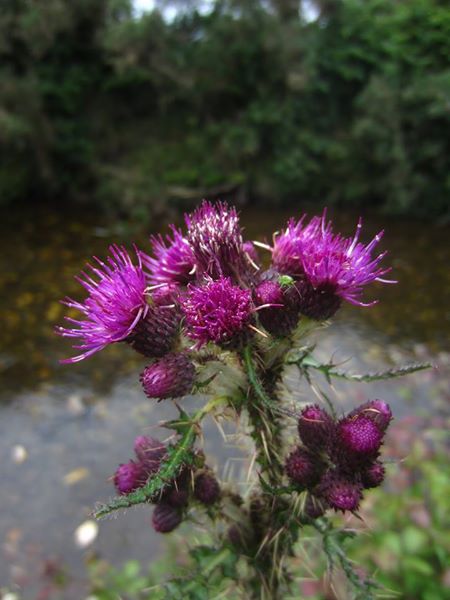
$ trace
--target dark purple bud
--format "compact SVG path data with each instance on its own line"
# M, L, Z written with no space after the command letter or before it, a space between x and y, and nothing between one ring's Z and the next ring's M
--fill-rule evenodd
M145 436L140 436L135 439L134 448L135 453L139 461L144 467L147 473L150 474L154 473L158 470L162 460L166 454L167 450L164 444L157 439Z
M360 485L339 477L334 473L328 473L323 479L318 488L318 492L333 509L343 511L356 511L362 498L362 490Z
M363 487L367 489L377 487L381 485L384 479L385 473L385 469L383 465L379 462L375 462L361 473L361 479Z
M128 494L142 486L146 483L148 476L142 464L132 461L120 465L116 471L114 477L114 484L119 494L123 495Z
M298 446L286 459L285 468L286 473L292 482L303 487L306 487L314 485L320 477L322 465L316 460L312 456L308 451Z
M336 294L336 286L328 283L324 283L314 287L307 279L303 278L296 283L296 287L299 299L298 304L300 313L314 320L322 321L331 318L337 312L341 305L342 301L340 297Z
M178 527L182 520L182 511L167 504L162 503L155 506L152 518L152 524L154 529L159 533L168 533L172 531L177 527Z
M350 418L361 415L365 417L369 418L375 422L383 433L385 432L392 418L392 412L389 405L384 401L376 399L377 400L370 401L354 409L348 416Z
M189 497L189 493L187 489L184 489L175 485L173 485L163 493L163 502L168 504L173 507L177 508L181 508L185 507L188 503Z
M255 304L259 308L257 312L261 323L266 330L273 335L282 337L289 335L298 323L299 315L296 299L297 293L294 285L282 286L279 282L275 281L265 280L258 284L254 291L253 295Z
M220 499L220 487L216 478L210 472L204 472L199 474L195 477L194 484L194 497L205 505L211 505Z
M335 432L335 425L333 419L324 409L317 405L308 405L301 412L298 423L298 432L303 443L309 448L315 450L323 450L330 446Z
M236 548L242 548L245 544L245 539L242 531L238 525L232 525L228 530L227 535L229 542Z
M172 349L179 330L180 320L180 312L179 308L171 306L163 306L153 303L148 309L145 317L138 322L131 335L127 337L125 341L137 351L145 356L152 358L156 358L164 356Z
M345 418L339 422L337 430L338 441L341 448L344 451L361 458L369 458L377 453L381 444L383 435L378 426L371 418L364 416L358 416L351 418Z
M195 369L193 364L186 354L180 353L178 354L170 354L166 356L146 367L140 377L143 388L148 397L160 400L168 398L175 398L183 396L189 393L192 389L195 373Z
M315 519L319 518L324 515L326 510L327 506L323 499L320 499L308 493L304 505L303 512L306 517L310 519Z

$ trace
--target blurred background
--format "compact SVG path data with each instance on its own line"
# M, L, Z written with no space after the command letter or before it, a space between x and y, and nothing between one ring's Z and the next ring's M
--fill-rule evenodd
M149 511L136 510L96 526L89 517L94 504L114 492L108 476L129 457L134 437L144 433L163 436L153 425L174 414L171 404L154 405L141 394L137 378L143 362L120 344L78 365L60 366L57 359L70 355L70 347L52 333L66 311L58 300L66 295L82 297L74 277L93 253L104 257L110 242L138 242L148 252L148 234L177 221L203 197L227 199L239 205L247 239L270 240L272 231L283 226L290 215L317 214L327 205L339 231L351 235L359 214L363 214L365 242L380 229L386 229L383 245L399 285L370 290L381 302L370 310L345 307L320 340L319 353L324 359L347 360L350 371L375 370L406 362L431 360L435 368L402 380L361 387L342 383L336 390L338 406L343 409L377 395L392 403L396 417L385 452L391 463L386 488L368 498L363 507L366 532L352 550L370 574L378 569L381 582L407 600L450 598L448 445L450 358L450 11L447 2L435 0L225 0L221 1L81 0L0 0L0 304L3 331L0 340L0 599L24 599L141 598L134 588L152 583L146 566L162 555L165 542L151 532ZM309 580L299 563L299 594L311 598L335 598L337 593ZM208 434L220 473L229 452L212 423ZM190 532L182 528L175 544L184 543Z

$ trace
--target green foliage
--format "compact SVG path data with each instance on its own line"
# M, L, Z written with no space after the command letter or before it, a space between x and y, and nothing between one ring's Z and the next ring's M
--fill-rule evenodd
M298 198L320 203L376 206L388 212L447 217L450 187L448 135L450 80L450 10L437 0L390 2L386 0L350 0L322 3L321 19L308 23L298 16L296 1L264 3L229 0L216 1L210 14L198 14L194 4L184 3L176 19L168 23L157 10L136 19L127 0L76 0L68 5L62 0L50 0L44 3L5 2L0 17L0 154L0 201L8 202L28 196L92 200L109 211L122 210L139 216L164 211L168 202L189 202L203 195L237 192L268 202L288 202Z
M243 598L235 586L238 578L237 569L238 556L227 547L218 548L213 546L200 545L190 550L186 559L189 566L179 567L177 578L164 577L162 582L161 574L173 571L174 564L168 559L162 560L153 565L150 573L146 574L142 572L140 565L135 561L129 561L122 569L116 570L104 564L94 561L90 566L90 576L92 591L90 598L97 600L115 600L119 597L125 597L130 600L207 600L223 597Z
M414 443L411 453L402 465L397 465L389 472L390 488L382 490L375 490L372 497L373 507L369 516L373 524L369 536L359 536L350 544L351 555L372 572L377 570L377 579L383 586L396 592L406 600L416 599L433 600L450 598L448 583L448 566L450 562L450 545L447 533L448 525L448 500L450 493L450 481L448 475L448 457L443 441L437 438L438 432L434 430L428 432Z

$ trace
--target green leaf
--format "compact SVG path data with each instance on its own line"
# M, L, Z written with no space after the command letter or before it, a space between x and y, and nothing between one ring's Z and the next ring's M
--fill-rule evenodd
M343 370L337 369L335 364L331 363L321 363L314 358L305 348L302 355L300 351L297 356L291 356L288 361L291 364L296 364L301 368L306 371L311 368L322 372L328 381L333 377L358 382L369 382L381 380L386 380L403 376L426 369L432 368L432 363L418 363L390 369L382 371L359 374L349 373Z

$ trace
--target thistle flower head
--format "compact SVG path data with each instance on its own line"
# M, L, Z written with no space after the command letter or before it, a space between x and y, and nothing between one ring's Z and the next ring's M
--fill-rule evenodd
M303 244L307 241L317 236L321 225L320 217L313 217L308 225L304 225L305 215L303 215L301 219L297 221L293 218L288 221L286 229L281 232L274 235L272 254L272 264L275 269L281 273L290 275L294 277L302 276L304 272L302 261L303 251Z
M325 475L319 487L319 493L325 500L330 507L343 512L348 511L356 511L362 498L362 491L361 486L338 476L337 474L330 472Z
M143 464L139 462L130 461L130 462L120 465L116 471L114 477L114 483L118 493L121 494L127 494L137 489L146 483L148 476Z
M301 412L298 422L298 430L300 438L305 445L312 450L320 451L325 449L330 446L335 432L335 425L333 420L326 410L317 405L307 405Z
M264 280L255 287L253 294L255 304L258 308L259 319L264 328L270 333L276 336L287 336L294 328L298 322L299 316L297 297L297 291L294 285L290 285L284 286L277 281L269 280Z
M286 460L285 467L286 473L291 481L295 484L306 487L316 484L320 477L322 466L318 460L313 458L309 452L303 448L299 447L292 451Z
M206 505L211 505L218 501L220 497L220 487L218 481L212 473L206 472L202 472L197 474L194 481L194 495L197 500Z
M369 467L362 471L361 475L361 479L363 487L367 489L376 487L380 486L384 479L385 475L385 469L382 463L377 461L372 463Z
M76 356L60 362L73 363L82 360L103 349L109 344L124 340L130 336L140 321L145 318L149 309L146 299L145 291L147 286L145 274L142 268L141 258L137 250L138 264L134 265L125 248L114 245L110 247L110 254L105 263L94 256L95 265L88 264L88 273L84 272L77 279L88 292L88 296L82 303L68 298L62 303L81 312L84 319L65 318L73 327L57 327L56 332L61 336L81 339L81 344L72 346L83 351Z
M337 433L339 444L343 451L362 458L368 458L372 456L379 450L382 440L383 435L376 423L370 418L364 415L360 415L352 418L345 418L339 422L337 429Z
M355 305L370 306L377 302L366 303L362 302L361 297L364 286L375 281L386 283L395 283L382 278L390 269L381 267L380 263L386 252L372 256L374 248L382 238L383 232L379 232L369 244L365 245L359 242L362 225L360 218L353 238L345 238L338 234L333 234L331 227L331 222L326 222L326 212L315 224L314 234L302 238L300 249L300 259L305 277L315 290L323 290L328 294L337 296Z
M319 518L323 516L326 510L327 506L323 499L324 498L320 499L310 493L308 493L306 497L305 503L303 508L303 512L305 516L309 519L315 519Z
M165 503L160 503L155 508L152 517L152 524L154 529L159 533L168 533L172 531L177 527L178 527L182 520L182 513L180 509Z
M374 421L382 432L384 433L389 425L389 424L392 419L392 412L389 405L384 401L376 399L377 400L370 401L358 407L347 416L351 418L362 415Z
M167 453L167 449L162 442L154 438L146 436L138 436L134 442L134 450L138 460L148 474L155 473L159 468L161 462Z
M248 270L249 262L244 249L241 229L236 209L223 202L218 202L214 204L204 200L199 208L185 218L188 229L187 238L194 254L197 273L207 275L215 279L228 276L243 274Z
M179 484L173 484L163 492L163 503L169 504L171 506L177 508L181 508L185 507L188 503L189 499L189 492L187 488L182 486Z
M193 363L186 354L182 353L169 354L147 366L140 376L140 378L144 391L149 398L155 398L159 400L170 398L177 398L186 395L191 391L194 380L195 370Z
M228 344L243 335L251 320L253 311L251 299L251 291L232 284L230 278L221 278L215 281L209 279L202 285L189 285L188 293L181 301L182 308L185 318L185 332L187 336L196 341L197 348L209 342L213 342L220 345Z
M194 273L195 257L188 241L176 227L171 225L172 237L168 234L165 238L161 235L153 236L150 239L153 252L153 258L142 252L141 255L143 264L149 270L149 282L153 285L164 283L170 284L174 283L183 285L186 284L194 279Z
M151 304L148 308L145 318L141 319L132 332L125 340L133 349L147 357L153 358L162 357L172 350L179 331L181 316L181 312L179 306L170 286L164 286L153 293L150 299Z

